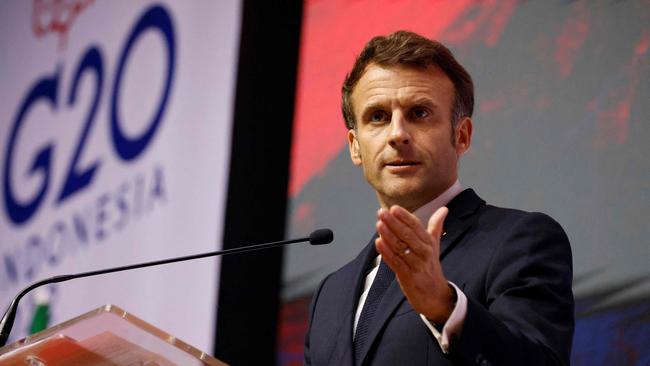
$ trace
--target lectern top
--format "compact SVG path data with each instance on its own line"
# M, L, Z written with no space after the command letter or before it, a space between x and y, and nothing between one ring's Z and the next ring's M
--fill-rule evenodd
M106 305L75 318L20 340L0 349L0 364L8 366L31 365L37 366L78 365L119 366L124 365L195 366L220 366L226 364L218 360L114 305Z

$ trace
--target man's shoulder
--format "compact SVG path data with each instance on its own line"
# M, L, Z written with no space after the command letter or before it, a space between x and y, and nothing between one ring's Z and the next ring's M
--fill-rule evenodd
M488 203L477 195L473 189L469 188L459 194L458 198L467 206L467 202L474 202L477 208L474 212L477 216L478 222L482 224L505 225L511 226L516 223L524 223L562 227L556 220L546 213L535 211L527 211L522 209L499 206Z
M321 316L325 315L325 318L339 316L341 309L348 306L352 307L352 302L355 301L358 290L360 271L363 271L364 254L367 250L363 250L358 256L341 267L328 275L321 281L314 294L312 301L312 314L318 312Z
M511 254L527 250L551 253L555 251L561 252L564 257L571 258L571 251L569 238L562 226L553 218L546 213L525 211L525 210L502 207L486 204L476 212L475 221L470 230L472 241L475 245L471 247L479 251L485 250L491 253L498 253L497 257L507 257Z
M336 282L341 280L346 281L351 278L352 278L358 275L359 267L364 265L365 259L368 255L367 250L369 249L365 246L364 249L353 258L343 265L329 274L324 281Z
M478 213L479 218L479 222L488 223L492 223L500 225L508 225L509 227L522 225L527 226L527 225L542 226L557 227L561 229L561 225L552 217L546 213L535 211L527 211L520 209L496 206L486 203Z

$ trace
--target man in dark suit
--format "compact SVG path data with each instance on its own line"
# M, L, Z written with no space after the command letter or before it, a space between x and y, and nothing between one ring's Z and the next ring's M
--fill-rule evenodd
M568 365L573 331L572 260L568 240L560 225L546 215L496 207L487 204L470 189L463 190L458 179L458 160L469 148L472 136L473 86L471 78L444 45L409 32L397 32L385 37L376 37L368 43L357 59L343 86L343 112L347 127L350 152L353 163L362 168L366 178L376 192L380 207L377 214L376 235L358 257L322 281L314 296L305 348L305 364L318 365Z

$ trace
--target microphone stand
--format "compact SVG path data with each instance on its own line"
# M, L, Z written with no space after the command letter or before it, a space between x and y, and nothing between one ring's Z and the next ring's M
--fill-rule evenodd
M333 232L329 229L320 229L314 231L307 237L248 246L186 256L135 264L80 273L54 276L34 283L25 288L19 293L14 298L0 321L0 348L6 344L15 320L18 304L21 298L29 292L34 289L47 284L58 283L74 279L93 276L136 269L204 258L208 257L241 253L271 248L296 243L309 241L313 245L329 244L333 239Z

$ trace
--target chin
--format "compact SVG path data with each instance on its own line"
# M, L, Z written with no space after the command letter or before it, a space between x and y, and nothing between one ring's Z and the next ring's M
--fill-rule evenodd
M389 190L382 195L385 197L384 201L390 205L398 205L407 208L411 206L416 205L418 201L422 200L423 194L418 190Z

